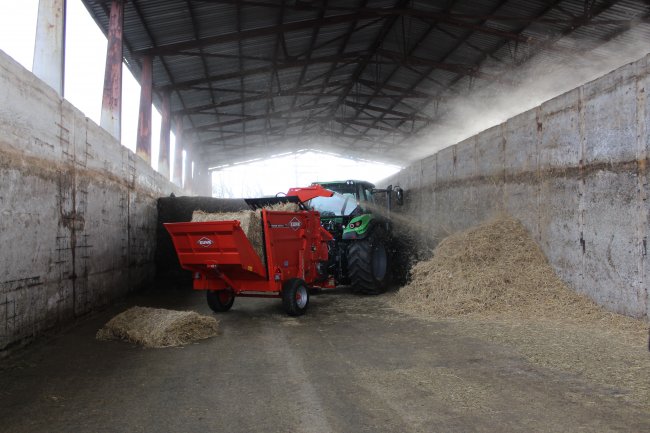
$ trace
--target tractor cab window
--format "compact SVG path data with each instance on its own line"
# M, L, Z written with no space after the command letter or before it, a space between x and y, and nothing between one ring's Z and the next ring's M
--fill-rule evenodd
M334 216L347 216L352 214L358 206L357 203L357 199L355 194L350 192L340 193L335 192L332 197L317 197L310 200L307 204L310 209L318 211L323 217Z

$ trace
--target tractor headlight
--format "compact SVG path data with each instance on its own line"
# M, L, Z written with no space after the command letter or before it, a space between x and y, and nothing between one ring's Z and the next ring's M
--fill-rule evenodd
M360 221L356 221L358 222L350 223L349 228L352 229L360 227L362 224L362 222Z

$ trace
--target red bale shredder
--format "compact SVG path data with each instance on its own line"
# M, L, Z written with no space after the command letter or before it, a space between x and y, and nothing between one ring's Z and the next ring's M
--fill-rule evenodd
M206 290L208 303L214 312L223 312L231 309L235 297L262 297L281 298L286 312L292 316L303 315L309 305L309 287L334 287L327 274L328 244L333 238L331 234L321 226L320 217L318 211L302 210L296 212L274 211L262 208L267 205L279 202L296 202L304 209L301 203L316 197L330 197L332 192L317 185L312 187L291 189L286 197L246 200L252 208L261 208L264 257L258 255L237 220L200 222L170 223L163 224L170 234L182 268L194 272L193 289Z

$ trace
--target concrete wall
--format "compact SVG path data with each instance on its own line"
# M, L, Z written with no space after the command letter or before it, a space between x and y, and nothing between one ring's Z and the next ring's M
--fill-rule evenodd
M637 317L648 317L650 310L648 298L650 279L647 252L649 225L647 168L650 127L650 109L647 96L650 82L648 76L650 57L646 57L552 100L538 107L413 164L386 182L400 185L408 190L404 212L412 216L423 225L423 233L429 233L433 244L448 233L469 227L503 211L521 220L541 246L557 273L573 288L613 311Z
M152 280L155 270L153 259L156 240L157 197L180 191L70 104L58 98L55 92L5 54L0 52L0 257L0 350L88 312Z

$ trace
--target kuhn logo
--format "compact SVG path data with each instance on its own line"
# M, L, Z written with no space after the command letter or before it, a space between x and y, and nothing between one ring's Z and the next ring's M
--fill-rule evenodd
M207 247L211 246L214 242L210 239L206 237L203 237L197 241L197 244L203 247Z
M301 228L302 225L299 219L295 217L289 222L289 226L294 230L297 230Z

